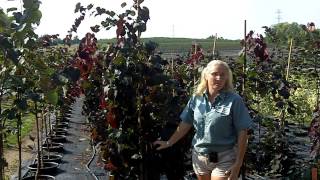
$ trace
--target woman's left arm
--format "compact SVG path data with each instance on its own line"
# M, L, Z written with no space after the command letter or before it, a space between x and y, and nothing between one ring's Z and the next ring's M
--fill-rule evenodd
M229 177L229 179L233 180L238 178L238 175L240 171L240 169L242 165L244 157L247 147L248 134L247 133L248 130L246 129L242 130L241 130L238 135L238 140L237 142L238 146L237 151L236 160L234 164L230 170L231 170L231 173ZM230 172L226 172L226 173L230 173Z
M248 130L246 129L239 131L238 139L238 143L237 141L238 147L238 151L237 155L236 164L239 164L241 166L243 162L244 157L247 147L248 134Z
M231 173L229 177L230 180L238 179L238 175L241 167L243 163L243 161L247 148L248 135L248 131L252 126L253 123L248 110L245 104L240 96L237 96L232 105L232 112L233 124L235 128L235 130L238 134L237 139L237 149L236 160L232 167L231 168ZM230 171L227 172L230 173Z

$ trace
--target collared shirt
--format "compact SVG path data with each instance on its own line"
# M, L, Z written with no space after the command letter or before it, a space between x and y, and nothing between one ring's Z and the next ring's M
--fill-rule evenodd
M238 94L231 92L222 92L216 97L214 102L211 104L208 98L208 94L205 92L203 96L199 96L193 95L184 109L180 116L181 120L194 126L196 132L192 141L192 145L196 152L206 154L212 152L221 152L233 148L237 141L237 136L240 131L244 129L250 128L252 124L252 120L244 103L242 99Z

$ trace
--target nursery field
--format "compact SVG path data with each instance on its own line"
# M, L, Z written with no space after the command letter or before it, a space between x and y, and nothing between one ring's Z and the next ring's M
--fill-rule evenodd
M192 44L197 44L202 48L204 52L212 53L213 50L214 40L213 38L201 39L179 38L156 37L155 37L151 38L142 38L141 41L143 42L147 42L151 41L156 43L159 45L158 50L164 53L183 53L187 54L190 50ZM240 40L233 40L217 39L216 42L216 47L215 47L217 51L240 51L241 49L240 44ZM103 40L99 40L99 42L102 46L106 46L106 44L111 43L115 43L117 39L101 39ZM229 54L227 53L223 53L227 55Z

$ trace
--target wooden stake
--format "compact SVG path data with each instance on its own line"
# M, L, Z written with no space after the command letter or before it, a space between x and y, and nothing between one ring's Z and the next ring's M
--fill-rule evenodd
M241 95L244 96L245 96L245 92L246 76L246 63L247 63L246 59L247 45L246 41L247 31L247 26L246 28L247 24L245 19L244 21L244 44L245 48L243 58L244 56L243 69L243 76L242 80L243 80L242 84L242 88ZM245 177L246 171L246 165L245 158L244 156L244 161L243 165L241 169L241 176L244 177Z
M287 71L286 76L286 80L288 80L289 76L290 63L291 59L292 46L293 42L293 38L290 39L290 44L288 58Z
M171 65L172 77L174 77L174 61L172 56Z
M214 39L213 48L213 52L212 53L214 57L215 54L216 43L217 37L217 33L216 33Z
M246 35L247 35L246 28L246 19L244 22L244 48L245 48L243 57L244 57L243 67L243 71L242 86L242 95L244 95L245 87L246 79L245 75L246 77L246 51L247 53L246 49L247 51Z
M317 85L317 92L316 105L317 111L319 109L319 105L320 91L320 80L318 76Z

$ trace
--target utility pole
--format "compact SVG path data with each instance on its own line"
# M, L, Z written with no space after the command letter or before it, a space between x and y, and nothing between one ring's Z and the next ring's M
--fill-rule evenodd
M174 23L172 26L172 38L176 37L175 36Z
M278 10L276 11L278 24L280 23L281 19L281 13L282 13L280 9L276 9Z

